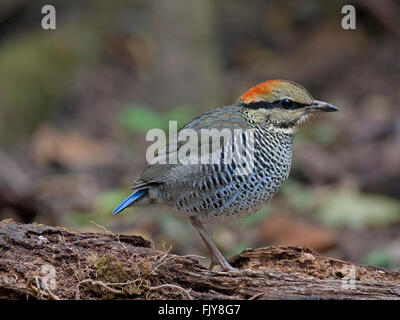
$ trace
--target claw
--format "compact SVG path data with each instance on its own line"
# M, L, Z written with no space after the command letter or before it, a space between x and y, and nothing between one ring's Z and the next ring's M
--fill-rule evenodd
M212 261L208 269L210 271L212 271L215 266L217 265L219 264L217 264Z
M221 266L223 271L227 272L232 271L238 272L240 270L238 269L233 267L225 260L223 264L220 263L219 265Z
M230 271L234 271L238 272L239 270L239 269L232 267L225 258L221 255L222 256L217 256L216 254L212 253L211 256L211 263L209 267L209 269L211 272L214 267L219 265L221 267L222 271L228 272Z

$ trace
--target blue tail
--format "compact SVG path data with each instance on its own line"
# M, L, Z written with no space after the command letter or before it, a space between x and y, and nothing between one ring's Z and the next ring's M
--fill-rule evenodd
M132 203L144 195L147 191L147 189L142 189L134 192L130 195L117 206L113 211L113 215L115 215L122 211Z

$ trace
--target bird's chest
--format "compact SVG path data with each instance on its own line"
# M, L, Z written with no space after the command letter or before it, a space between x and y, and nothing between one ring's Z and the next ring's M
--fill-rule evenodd
M286 180L289 174L291 164L292 152L292 137L284 134L270 133L263 133L261 132L256 134L254 153L254 167L253 174L260 182L267 181L266 187L268 185L271 189L278 188Z
M292 153L292 137L278 134L264 134L261 138L255 139L253 160L251 174L238 175L233 178L236 189L232 197L226 198L221 209L226 214L237 217L252 214L266 204L274 195L287 178L290 170Z
M247 156L233 161L226 165L199 166L197 170L201 171L201 175L197 174L195 179L189 179L190 176L184 179L174 180L173 185L164 184L162 194L166 202L175 206L178 212L195 215L204 220L209 220L238 217L254 213L273 197L288 176L290 168L292 152L292 137L273 133L262 133L255 131L253 149L248 145Z

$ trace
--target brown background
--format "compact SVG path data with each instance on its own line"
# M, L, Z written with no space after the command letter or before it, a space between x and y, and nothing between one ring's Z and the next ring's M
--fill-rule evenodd
M356 30L343 30L341 8L347 1L178 1L45 1L11 0L0 4L0 219L11 218L26 222L37 222L83 230L101 231L92 221L114 232L142 235L154 241L155 246L183 254L206 254L201 241L188 222L176 218L167 207L130 209L114 218L110 211L128 194L130 185L145 166L145 132L152 127L166 128L168 118L183 124L194 116L218 106L233 103L247 89L257 83L272 78L288 79L304 85L316 99L324 100L340 107L340 113L318 116L301 128L295 139L294 160L290 179L269 205L256 215L229 224L210 227L214 238L225 254L232 255L244 248L278 244L307 246L329 255L352 261L395 268L400 267L400 63L399 59L400 5L395 1L353 1L357 14ZM57 29L46 31L41 28L41 9L44 4L54 4L57 12Z

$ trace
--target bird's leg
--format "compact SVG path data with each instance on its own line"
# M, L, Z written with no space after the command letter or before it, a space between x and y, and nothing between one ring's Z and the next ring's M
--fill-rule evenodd
M211 264L209 268L209 270L213 270L211 269L216 265L220 265L224 271L238 271L237 269L232 267L218 249L212 240L210 236L204 227L201 223L198 218L194 217L191 217L190 220L192 224L196 229L199 233L210 253L211 257Z

